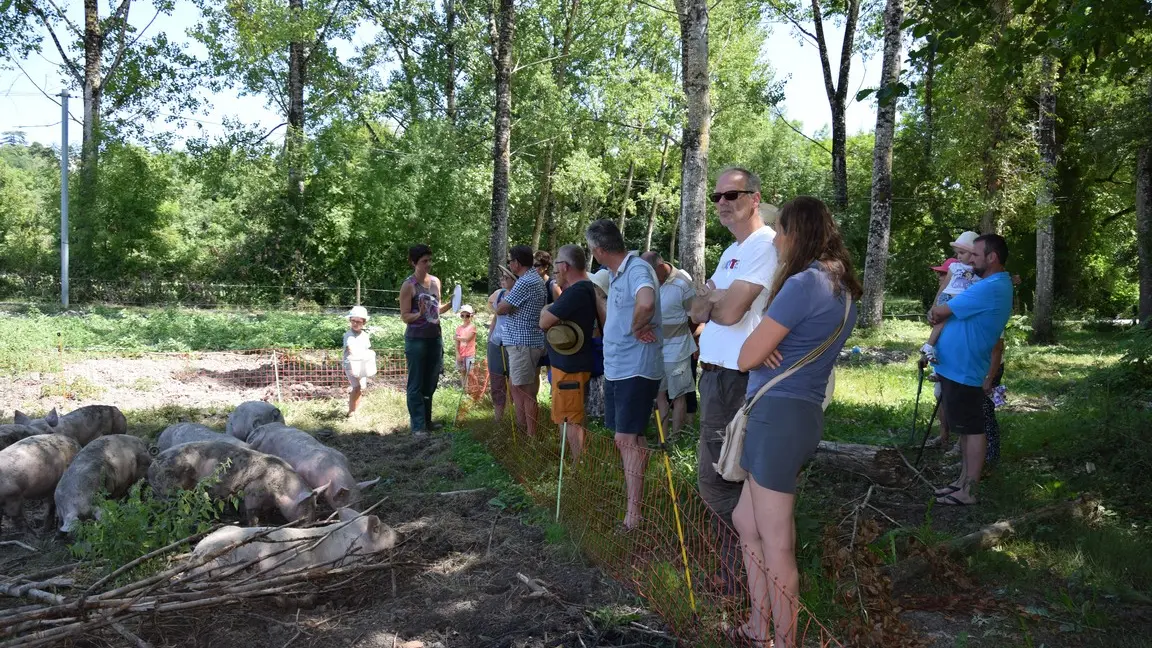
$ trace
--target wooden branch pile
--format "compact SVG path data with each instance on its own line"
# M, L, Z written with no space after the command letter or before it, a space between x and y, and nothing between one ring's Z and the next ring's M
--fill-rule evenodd
M0 595L29 599L32 605L0 610L0 648L29 648L54 644L75 636L109 628L138 646L148 645L126 629L122 622L138 615L204 609L258 598L306 596L333 592L344 588L365 574L395 567L394 561L347 564L363 557L346 554L330 562L295 570L271 573L267 571L244 573L268 555L229 567L192 574L196 569L245 544L259 541L272 532L296 524L290 523L279 527L271 528L211 553L186 559L174 555L179 548L193 544L211 531L193 535L150 553L123 566L76 594L63 596L48 589L79 589L72 579L58 577L61 572L77 568L75 564L36 574L0 579ZM176 561L175 566L119 587L104 591L99 590L145 562L165 556ZM329 534L291 545L273 555L283 564L302 553L315 549Z

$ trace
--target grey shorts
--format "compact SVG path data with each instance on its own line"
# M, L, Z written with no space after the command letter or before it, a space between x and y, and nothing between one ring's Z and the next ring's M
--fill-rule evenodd
M539 373L538 362L545 353L545 349L523 346L507 346L509 364L509 376L512 386L518 386L539 385Z
M783 493L795 493L798 474L803 465L815 452L822 437L824 419L821 404L799 399L764 395L755 405L749 415L747 430L740 464L761 487Z
M695 389L695 382L691 370L690 357L678 362L664 362L665 373L660 383L659 392L666 392L669 400L674 400Z

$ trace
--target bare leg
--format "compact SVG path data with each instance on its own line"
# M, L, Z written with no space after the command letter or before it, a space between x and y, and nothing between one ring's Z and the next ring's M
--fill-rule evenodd
M527 397L524 386L511 385L511 393L514 412L514 417L517 430L526 430L526 422L525 418L527 403Z
M768 619L774 621L775 647L792 648L797 645L797 627L799 578L795 555L796 536L794 518L795 495L765 489L750 479L745 482L744 492L733 516L744 547L751 602L751 617L743 632L751 639L766 639L769 635Z
M639 525L642 519L641 508L643 497L643 481L646 464L646 443L643 434L631 434L615 433L615 442L621 454L626 485L627 507L624 526L630 529Z
M567 442L572 462L577 462L583 450L586 432L585 428L576 424L568 423L567 430Z
M941 321L941 323L934 325L931 330L927 343L930 345L935 346L937 343L945 323Z
M518 386L513 386L514 395L518 390L520 393L520 402L517 411L518 416L523 410L524 428L530 436L535 436L537 429L538 407L537 397L539 386L538 380L528 385Z
M348 416L352 415L358 408L362 392L360 385L357 384L351 388L348 404Z
M673 437L678 436L682 430L685 424L687 416L687 407L686 396L682 395L674 400L672 404L672 433Z

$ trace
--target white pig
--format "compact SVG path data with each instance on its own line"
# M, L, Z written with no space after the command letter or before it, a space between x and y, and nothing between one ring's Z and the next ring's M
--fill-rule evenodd
M218 482L208 490L210 494L223 500L242 492L246 521L250 524L254 524L260 511L276 508L286 520L313 519L317 497L324 491L324 487L313 490L284 460L227 442L213 441L189 443L173 447L157 455L148 471L148 481L156 495L163 496L174 489L192 490L200 480L213 475L218 465L231 461Z
M131 435L108 435L94 440L81 450L64 473L55 490L56 516L61 533L70 533L79 521L93 518L100 519L100 510L93 510L93 501L96 494L103 489L113 500L125 496L134 484L145 477L152 460L147 445L143 440Z
M247 569L261 573L276 574L317 567L336 567L394 547L397 539L396 532L373 515L361 515L349 508L340 508L339 522L306 529L288 528L269 531L270 527L224 527L207 536L196 545L192 555L192 560L210 555L263 532L267 534L222 555L193 570L189 575L230 573L240 565L252 563Z
M184 422L168 426L159 436L156 444L159 451L165 451L175 446L193 442L206 441L219 441L233 444L247 448L248 444L234 437L219 433L201 424Z
M43 419L31 419L19 410L15 412L14 423L33 427L43 433L63 434L76 440L81 446L85 446L94 439L104 435L127 433L127 424L124 415L115 406L93 405L80 408L60 417L54 407Z
M283 423L284 419L279 409L268 403L261 401L248 401L241 404L229 415L226 426L225 433L245 442L249 434L257 428L263 425L273 423Z
M248 435L248 443L253 449L282 458L313 488L326 484L332 484L325 493L325 500L333 510L355 505L361 500L361 491L376 484L380 478L358 483L352 476L346 456L338 450L328 447L304 431L281 424L268 424L258 428Z
M0 450L9 446L23 439L41 433L34 428L24 425L8 424L4 424L0 426Z
M49 498L49 508L46 524L51 524L55 514L52 497L57 485L68 466L80 450L80 444L71 437L54 434L44 434L27 437L0 451L0 502L4 514L14 519L18 527L24 526L23 501Z

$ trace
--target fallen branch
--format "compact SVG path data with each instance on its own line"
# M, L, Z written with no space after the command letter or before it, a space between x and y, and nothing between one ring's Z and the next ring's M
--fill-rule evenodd
M812 460L819 464L837 470L861 474L873 482L885 486L900 485L904 480L903 467L897 451L892 448L859 444L841 443L821 441Z
M978 551L995 547L1012 537L1025 534L1040 523L1049 521L1055 518L1066 518L1092 520L1098 514L1099 502L1094 496L1085 494L1075 499L1046 506L1026 513L1015 518L994 522L966 535L957 537L943 543L943 547L951 554L962 557L973 554ZM917 577L926 572L932 566L924 556L912 556L886 568L894 583Z
M22 542L14 540L8 540L4 541L0 541L0 546L4 546L11 545L17 546L31 552L37 552L39 551L35 548Z
M30 586L39 584L20 585L6 584L0 584L0 594L11 596L17 598L26 598L53 604L63 604L65 601L64 597L36 588Z

